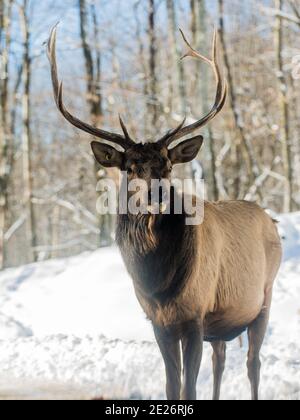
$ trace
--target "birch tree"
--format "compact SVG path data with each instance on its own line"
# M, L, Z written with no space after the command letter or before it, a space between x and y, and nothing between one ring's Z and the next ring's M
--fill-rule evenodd
M176 12L176 6L174 0L167 0L168 25L168 29L170 41L173 60L172 61L171 69L171 73L175 74L175 81L176 89L173 90L173 94L177 96L174 96L179 99L180 105L180 111L182 115L185 115L187 111L186 90L185 87L185 74L183 64L181 58L181 54L179 45L177 40L178 38L178 24Z
M193 43L199 51L205 51L208 42L207 19L206 4L205 0L191 0L190 4L191 14L191 28ZM206 114L209 110L209 105L208 101L209 97L209 85L208 66L204 66L197 62L194 63L195 73L195 86L194 90L197 101L194 112ZM207 159L209 163L209 185L208 189L210 198L216 201L218 200L220 196L218 187L217 178L216 158L214 141L212 129L210 125L205 128L207 141L206 142Z
M246 165L247 169L248 187L255 182L255 178L259 175L259 169L255 158L253 149L246 132L241 113L238 104L234 83L234 79L229 57L225 34L224 0L218 0L219 8L219 36L222 48L225 67L227 75L229 96L229 101L233 116L238 140L234 145L235 151L236 174L235 185L235 198L241 197L241 186L240 182L241 170L241 159L243 158Z
M4 267L5 262L4 257L4 238L6 223L7 201L7 191L9 172L8 160L9 140L10 137L8 115L9 74L10 66L9 67L11 36L11 22L12 0L1 0L0 3L0 270Z
M283 211L286 212L290 212L293 208L293 176L292 163L291 142L289 122L289 108L288 89L285 77L284 63L283 58L284 38L283 25L283 21L279 13L276 17L275 34L276 58L277 74L279 86L279 97L281 137L282 147L282 155L284 171L284 175L286 180L285 185ZM275 0L275 9L282 13L284 0Z
M155 0L148 0L148 26L149 48L149 86L148 111L150 118L150 133L153 133L153 129L157 128L159 119L159 112L158 89L157 62L157 53L158 55L157 47L156 24L156 4Z
M84 58L86 72L87 90L87 101L89 105L92 123L96 126L103 124L103 118L102 99L100 87L101 79L101 61L100 44L97 16L94 4L91 2L90 15L86 0L79 0L80 33ZM99 215L99 220L100 236L97 243L101 246L106 246L112 243L112 219L110 215ZM100 170L99 164L95 162L94 170L96 183L100 180L101 177L107 175L107 171ZM92 24L92 33L95 43L93 47L95 51L93 55L92 47L89 41L89 29L88 31L89 14Z
M31 127L31 103L30 98L31 92L32 70L31 66L30 45L31 40L29 18L29 0L23 0L23 4L19 6L20 17L20 21L23 39L23 72L22 77L23 85L22 108L22 118L23 126L22 143L23 165L23 204L26 217L26 232L28 261L34 261L38 258L35 249L37 246L37 238L36 223L34 211L33 196L33 178L32 155L32 143L33 141Z

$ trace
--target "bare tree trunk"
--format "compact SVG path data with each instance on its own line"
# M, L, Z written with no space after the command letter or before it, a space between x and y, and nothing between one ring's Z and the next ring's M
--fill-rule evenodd
M139 14L139 8L141 4L141 0L135 3L134 8L134 14L136 25L136 37L138 44L139 58L141 65L143 73L143 94L145 99L145 103L147 103L147 99L149 95L147 75L148 71L147 70L147 64L145 56L145 49L143 41L142 32L142 25L140 21ZM143 135L146 136L147 131L147 127L143 127ZM145 116L144 120L146 121L147 119ZM171 108L171 103L170 106Z
M6 116L5 108L7 98L5 94L5 88L7 77L7 68L8 60L6 30L7 17L6 14L6 6L3 0L1 0L0 3L0 271L4 266L4 238L6 214L6 206L7 170L6 172L7 164L6 162L7 158L7 142L5 122Z
M26 224L26 238L28 245L28 261L37 261L37 256L34 250L37 246L37 236L36 225L33 202L33 184L32 161L32 142L31 129L30 100L31 78L30 38L28 11L28 0L24 0L23 4L20 8L20 17L23 36L23 73L22 77L23 83L22 113L23 123L23 133L22 137L23 157L23 203L27 217Z
M5 266L5 257L4 236L7 219L8 195L8 185L10 172L8 154L11 136L8 118L9 72L9 63L11 39L11 24L12 0L0 1L0 270Z
M157 128L159 119L158 87L157 68L157 50L156 27L156 9L155 0L148 0L148 24L149 46L149 94L150 96L148 100L148 113L150 117L151 132L153 133L153 129Z
M17 111L20 104L20 94L19 90L22 84L23 66L23 62L19 68L15 84L11 94L11 99L10 122L10 131L11 141L9 146L8 157L8 165L12 173L14 165L14 158L15 144L14 144L16 137L16 133L17 125L16 127L17 117Z
M51 258L53 259L58 258L59 254L59 252L57 249L59 244L60 238L60 226L61 210L60 206L56 205L55 205L52 211L51 230Z
M91 5L91 15L93 26L93 36L96 46L95 59L93 56L92 50L88 38L88 12L86 0L79 0L80 30L81 38L86 70L87 88L87 100L90 108L90 112L92 121L95 126L101 124L103 118L102 99L100 88L101 76L101 57L99 43L98 25L96 12L93 2ZM111 244L112 240L112 223L110 215L103 216L98 214L100 233L98 244L100 246L106 246ZM95 162L95 166L94 168L96 183L100 180L99 174L100 172L100 166ZM107 174L106 171L101 170L102 173Z
M0 126L0 271L4 266L4 244L5 222L5 217L6 201L5 192L6 164L5 157L6 143L6 139L3 122L4 110L3 112L2 98L0 100L0 119L1 117ZM4 65L3 54L4 50L3 41L2 37L3 37L4 26L5 16L4 2L1 0L0 3L0 68L0 91L2 96L3 86L2 88L3 83Z
M1 153L0 160L0 271L4 266L4 235L5 231L6 207L6 199L5 195L6 185L5 177L6 173L5 152L5 136L3 126L1 123L0 130L0 155ZM0 112L2 115L2 107L0 104Z
M177 110L179 104L179 111L183 117L187 112L187 102L186 85L184 67L181 58L181 53L178 41L178 26L176 11L176 1L172 0L166 0L167 13L168 17L168 32L170 37L171 53L169 74L170 72L170 80L173 86L172 89L172 104L177 106ZM178 176L182 179L193 177L192 176L191 164L186 164L181 167L176 169Z
M248 179L248 187L254 183L256 177L259 176L259 170L252 148L245 131L238 106L236 94L235 92L233 76L229 59L225 37L224 10L224 0L218 0L219 6L219 35L222 47L225 66L227 74L228 83L229 99L239 140L239 144L235 144L235 160L236 166L235 170L236 172L235 187L236 191L235 194L236 198L240 196L241 189L240 180L242 155L247 167Z
M202 0L190 0L191 23L192 43L195 47L203 51L203 47L206 43L206 39L204 39L204 31L206 26L202 28L201 21L201 12ZM200 61L194 61L194 67L196 68L194 80L193 92L195 92L195 96L201 95L201 87L200 80L202 76L201 71L202 67Z
M177 40L178 26L175 5L173 0L167 0L167 10L168 14L169 30L171 43L171 47L173 58L172 69L175 69L177 90L178 95L180 102L181 113L185 116L187 109L186 92L185 81L185 77L183 64L180 59L181 55L179 47Z
M287 90L288 89L284 74L283 49L283 25L281 17L279 15L276 19L275 37L276 51L276 60L278 77L280 88L280 92L279 96L281 117L281 129L282 151L284 171L284 175L286 179L284 197L284 205L283 212L291 212L293 208L293 180L292 159L290 139L289 120L289 111ZM283 9L283 0L275 0L275 9L282 11Z
M199 50L203 50L203 48L207 42L207 37L206 6L205 0L193 0L191 5L192 7L192 32L196 21L196 32L200 35L194 34L193 36L195 39L195 44ZM211 198L216 201L219 199L219 191L216 173L217 172L216 165L216 158L214 146L213 132L212 131L211 126L207 126L208 150L208 159L210 163L210 176L211 194ZM197 91L200 90L200 96L202 99L202 108L203 114L209 113L208 94L208 71L207 66L204 66L201 74L201 78L199 78L200 73L200 69L198 66L197 77Z
M4 0L1 0L0 3L0 40L2 43L2 36L4 28L4 16L5 12L4 7ZM2 49L2 44L1 47Z
M197 29L198 25L197 12L196 1L198 0L190 0L191 18L191 25L192 39L193 45L197 45Z
M85 61L87 82L87 99L90 106L91 114L92 119L94 124L98 124L100 119L102 118L102 99L100 93L99 94L100 89L99 84L101 75L100 72L101 62L101 58L99 52L98 45L96 51L97 49L96 65L94 65L94 62L91 48L88 41L88 14L86 2L85 0L79 0L80 20L80 31L82 43L83 52ZM97 37L98 39L98 35L97 20L95 23L96 16L94 13L93 17L94 31L94 37ZM97 39L95 38L96 43Z

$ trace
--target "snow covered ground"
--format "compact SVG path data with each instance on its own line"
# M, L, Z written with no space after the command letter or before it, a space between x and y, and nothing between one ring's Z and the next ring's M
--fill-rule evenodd
M116 248L110 248L63 260L55 260L4 271L0 275L0 399L20 398L85 399L101 396L108 398L164 399L164 369L150 326L136 301L131 283ZM270 326L262 353L262 371L261 398L268 399L300 400L300 213L280 217L280 232L283 238L285 253L284 260L276 286ZM247 342L245 336L242 350L237 340L229 345L227 367L224 377L222 399L249 399L250 393L246 369ZM199 399L212 399L211 346L206 345L198 385Z

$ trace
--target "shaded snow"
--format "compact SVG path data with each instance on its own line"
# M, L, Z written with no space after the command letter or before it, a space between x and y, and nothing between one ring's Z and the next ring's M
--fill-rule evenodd
M108 398L164 399L164 368L150 327L135 298L131 280L126 272L117 249L111 248L63 260L51 261L3 271L0 276L0 399L8 399L13 396L19 398L87 399L102 395ZM262 374L261 397L265 399L300 399L300 213L280 216L280 232L283 239L285 251L284 260L274 293L274 300L270 325L262 353ZM222 399L249 399L250 393L246 369L247 342L244 336L244 346L241 350L237 340L229 345L227 367L224 377ZM209 345L205 345L203 361L198 383L199 399L210 399L212 391L211 350Z

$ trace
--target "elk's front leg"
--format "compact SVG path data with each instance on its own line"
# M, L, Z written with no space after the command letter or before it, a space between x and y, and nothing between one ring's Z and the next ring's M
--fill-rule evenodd
M182 394L182 400L196 400L197 396L196 391L196 385L201 363L202 359L203 345L203 324L199 321L193 321L188 323L184 329L184 335L182 341L183 354L184 372L184 386Z
M156 339L157 342L164 360L166 372L166 392L168 400L180 400L181 384L181 370L182 372L181 360L180 341L178 337L174 334L168 330L160 327L153 326Z

